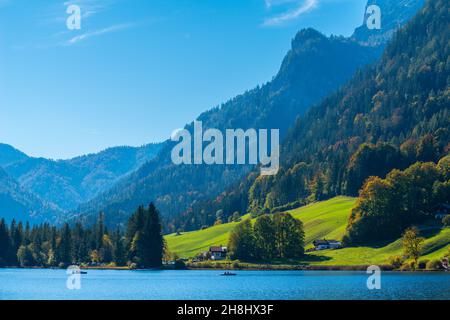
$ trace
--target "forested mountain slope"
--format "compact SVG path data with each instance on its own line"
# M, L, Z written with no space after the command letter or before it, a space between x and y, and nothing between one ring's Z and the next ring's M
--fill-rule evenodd
M89 200L99 193L108 189L121 178L135 170L154 157L160 149L160 144L151 144L140 147L118 147L108 149L99 153L87 155L68 160L60 160L56 161L43 158L29 157L24 153L8 145L0 144L0 166L10 177L15 179L22 190L34 194L44 202L58 209L62 215L62 211L73 209L81 203ZM9 207L6 202L0 201L0 215L12 214L8 212ZM31 203L27 204L32 208L38 209L41 205L41 201L37 201L36 206Z
M55 219L59 213L59 210L55 207L47 204L33 194L26 191L11 177L0 167L0 200L2 213L1 217L6 219L6 221L12 221L13 219L20 220L30 220L41 221L46 220L50 221Z

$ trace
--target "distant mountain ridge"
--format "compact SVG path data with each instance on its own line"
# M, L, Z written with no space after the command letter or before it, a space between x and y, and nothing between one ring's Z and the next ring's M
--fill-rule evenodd
M110 148L98 153L78 157L68 160L60 160L56 161L43 158L29 157L24 153L6 144L0 144L0 166L9 177L14 180L21 189L34 194L61 213L74 208L81 203L87 201L99 193L109 188L119 180L141 166L156 155L160 148L160 144L150 144L140 147L120 147ZM0 201L0 210L5 211L2 201ZM39 200L36 206L40 206Z
M24 153L20 151L9 145L0 143L0 167L8 166L9 165L20 161L28 158L28 156Z
M0 167L0 192L1 218L5 218L8 222L14 219L24 221L33 220L37 221L52 220L56 220L60 212L57 207L45 203L37 196L20 187L19 183L11 177Z

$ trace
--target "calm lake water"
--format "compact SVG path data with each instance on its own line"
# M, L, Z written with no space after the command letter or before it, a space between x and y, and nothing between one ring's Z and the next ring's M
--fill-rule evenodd
M121 300L130 299L146 300L159 299L189 300L216 299L230 300L235 299L251 300L258 299L276 299L291 300L314 299L403 299L450 299L450 273L405 273L383 272L381 280L382 290L368 290L366 284L369 275L363 272L313 271L237 271L237 276L231 277L220 276L221 271L129 271L89 270L87 275L81 275L81 290L68 290L66 286L67 275L65 270L0 269L0 300L33 299L83 299L90 300L117 299Z

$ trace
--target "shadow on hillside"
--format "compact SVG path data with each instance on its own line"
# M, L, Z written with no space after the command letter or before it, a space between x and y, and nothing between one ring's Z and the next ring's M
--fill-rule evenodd
M442 230L442 224L434 221L430 221L426 223L418 226L420 232L419 236L427 239L435 236L439 234ZM363 246L364 247L368 247L376 249L380 249L392 244L398 240L402 241L401 240L402 235L401 237L380 241L371 241L373 242L368 241L363 243L357 244L353 246L349 246L348 248L355 248Z
M309 254L305 254L305 255L302 259L302 263L308 265L312 263L322 262L331 260L333 258L326 256L322 256L316 255L312 253L307 253Z

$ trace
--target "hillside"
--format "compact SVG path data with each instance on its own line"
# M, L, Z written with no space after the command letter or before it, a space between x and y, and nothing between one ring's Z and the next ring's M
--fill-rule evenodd
M10 176L0 167L0 196L1 212L0 219L4 218L8 221L12 221L13 219L25 221L29 220L44 221L42 220L54 221L60 212L57 208L46 203L35 195L20 187L19 183Z
M294 217L301 220L304 224L306 232L306 242L307 246L317 239L329 238L340 239L344 234L350 212L355 202L355 198L338 197L330 200L313 204L293 210L289 211ZM207 229L191 232L184 233L181 235L171 234L166 237L169 250L183 257L191 257L200 252L208 250L209 246L222 245L226 245L228 242L229 232L238 224L234 222L211 227ZM246 215L241 219L248 219L251 215Z
M320 265L360 265L383 264L387 264L391 256L402 256L403 254L401 238L395 241L380 247L366 247L346 248L339 250L332 251L328 250L312 254L310 254L308 260L316 261L313 264ZM423 245L423 251L420 260L429 260L440 259L447 254L450 247L450 228L440 230L434 229L434 233L423 233L426 235L426 239Z
M406 27L398 32L391 43L387 46L382 58L378 63L357 74L348 84L316 106L300 119L289 133L282 149L283 163L286 169L271 181L263 192L253 194L253 204L258 207L272 198L280 198L285 191L286 180L314 177L323 184L323 189L318 191L329 196L346 194L356 196L366 178L373 175L381 177L393 169L403 169L418 161L437 161L448 153L450 144L450 107L449 85L450 67L448 63L450 34L448 27L449 16L448 1L428 1L426 7L415 16ZM300 164L306 164L306 169L297 176L292 171ZM286 203L274 201L272 206L282 205Z
M191 230L205 224L214 225L216 211L222 209L225 221L234 212L269 212L292 206L299 206L311 200L320 200L340 195L357 196L365 180L371 176L383 177L393 169L404 169L417 162L436 162L450 151L450 100L449 77L450 73L448 60L450 35L448 27L449 16L448 1L428 1L426 6L402 29L397 33L386 48L380 61L358 72L347 84L312 108L303 116L298 118L295 125L289 131L281 147L281 168L276 176L257 177L257 172L253 172L217 197L195 204L180 218L174 221L175 229Z
M344 234L350 214L356 200L348 197L337 197L330 200L313 204L289 211L295 217L304 223L306 243L307 248L312 247L313 240L328 239L335 239L340 240ZM401 238L391 243L381 245L377 247L368 247L346 248L339 250L329 250L309 253L299 263L317 265L357 265L386 264L391 256L402 255L402 247ZM169 250L184 258L191 258L200 252L207 251L210 246L225 245L227 244L230 231L235 227L237 223L228 223L203 230L185 233L178 235L172 234L165 237ZM426 240L423 247L423 253L421 259L437 259L442 257L450 247L450 228L440 230L425 226L422 232ZM242 217L248 219L249 215Z
M67 210L73 209L81 203L87 201L117 182L121 178L135 170L151 159L155 157L160 148L160 144L151 144L140 147L121 147L111 148L95 154L91 154L67 160L54 160L30 157L8 145L0 144L0 165L10 176L16 180L22 189L34 194L47 203L59 208L61 212ZM7 206L0 200L0 211L5 211Z
M13 163L15 163L25 159L29 157L24 153L20 151L9 145L0 143L0 167L3 167Z

